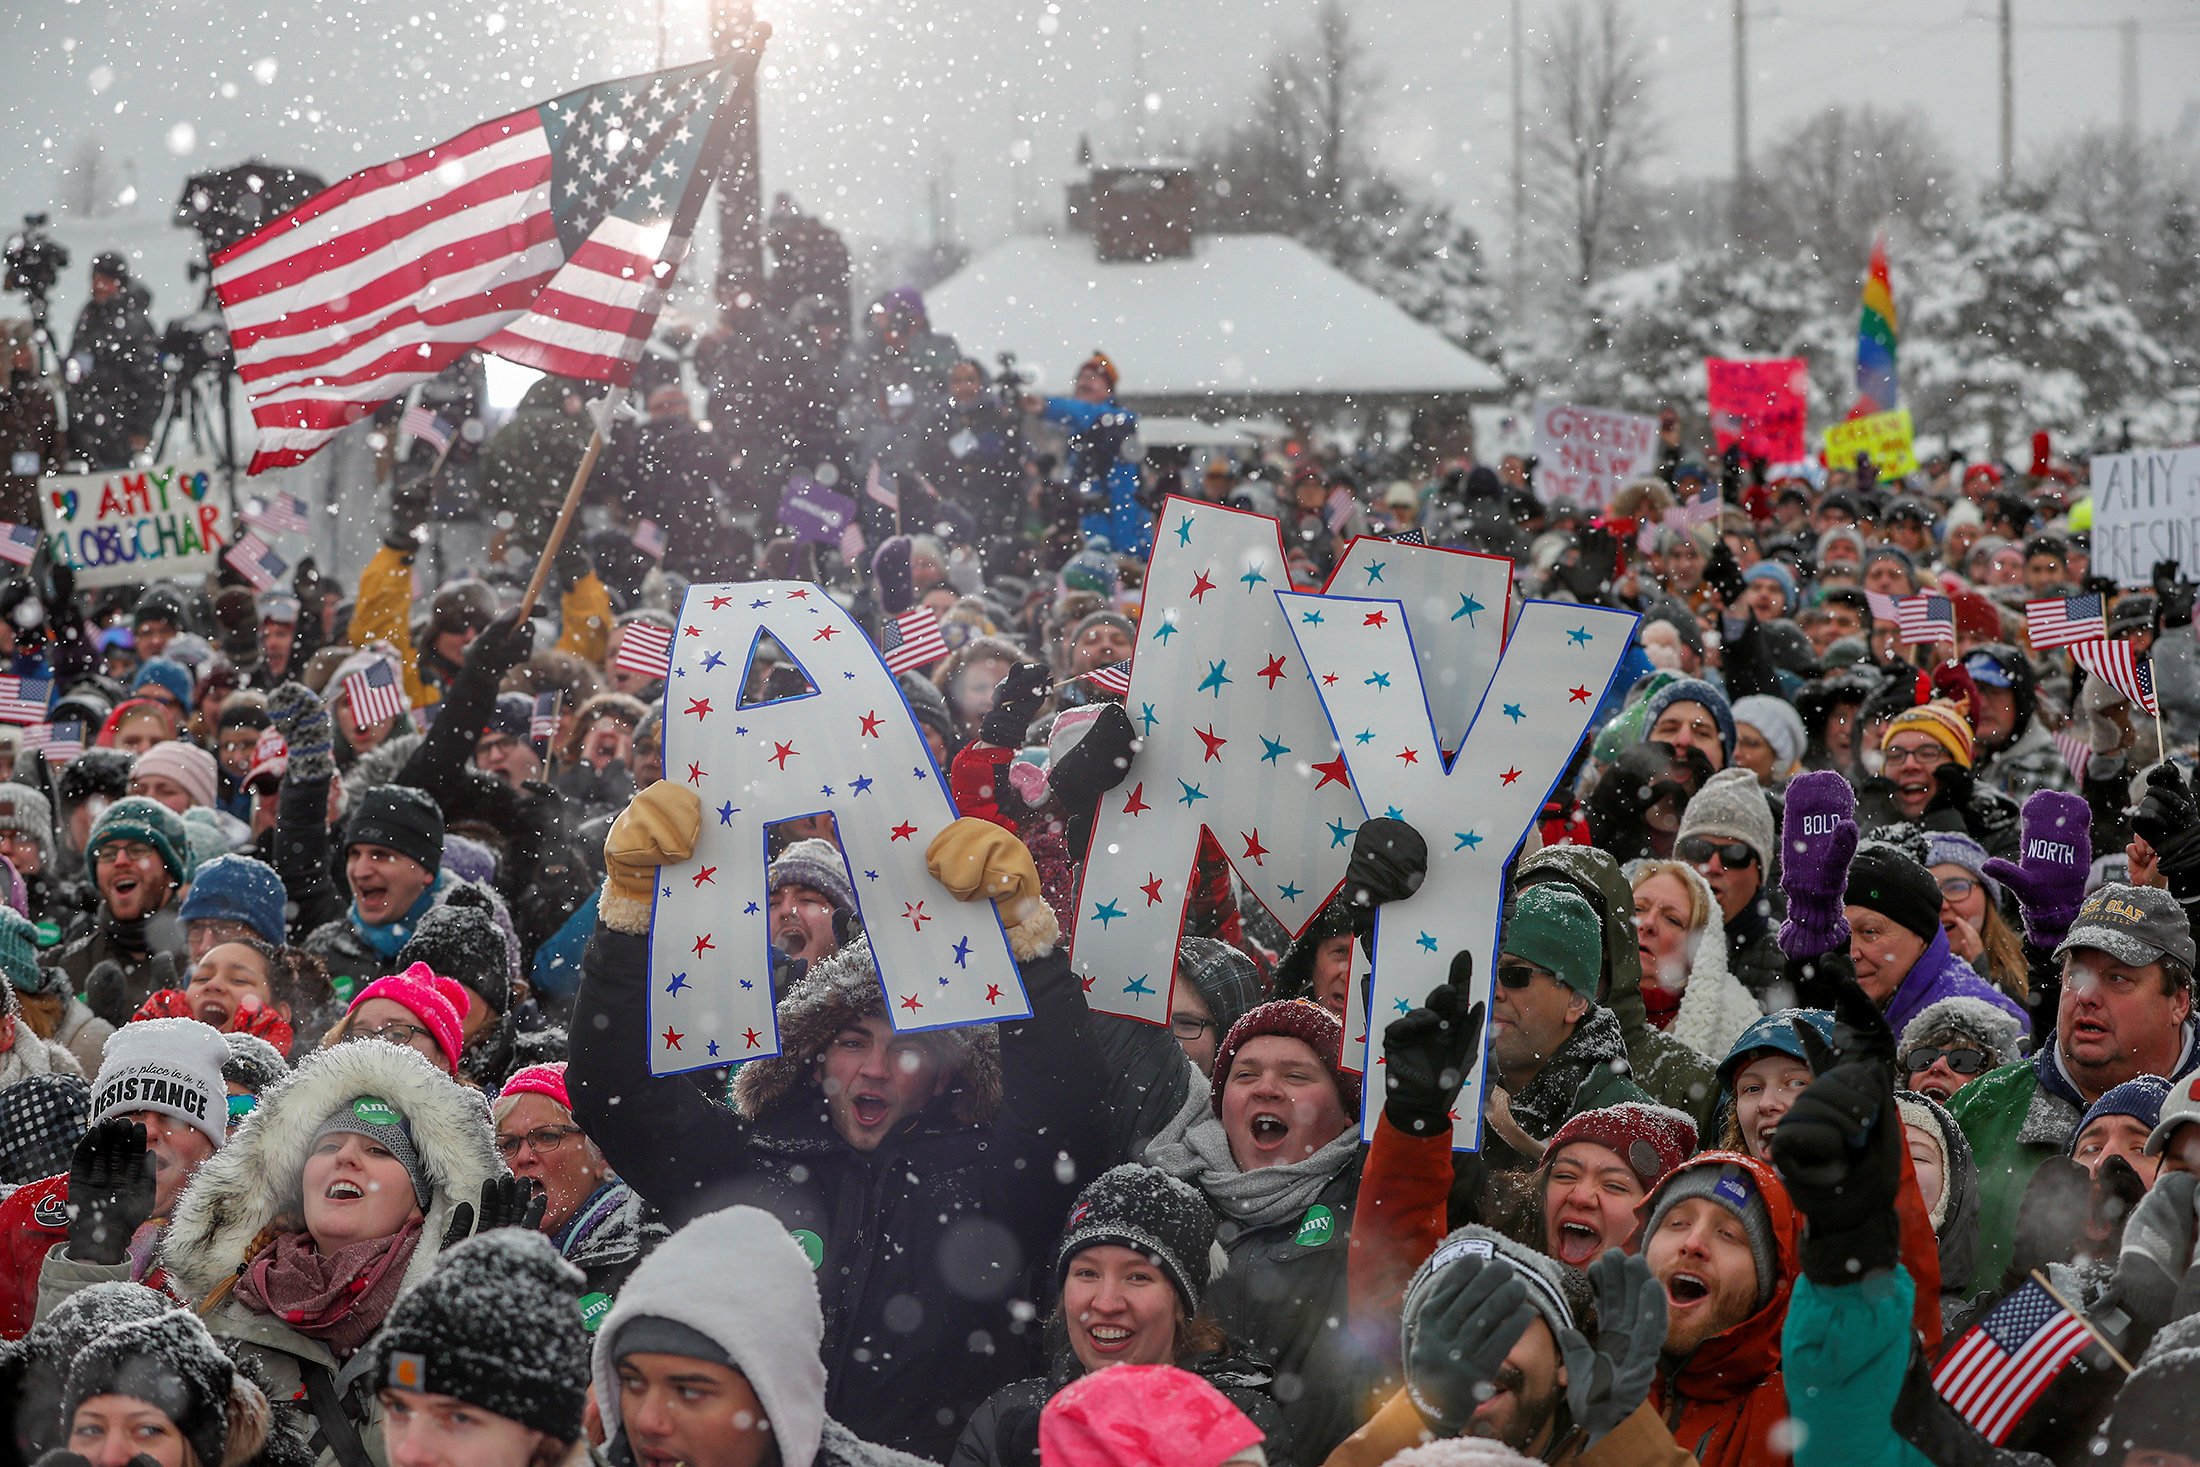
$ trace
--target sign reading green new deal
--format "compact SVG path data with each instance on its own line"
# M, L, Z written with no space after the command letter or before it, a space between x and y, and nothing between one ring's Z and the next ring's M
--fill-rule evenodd
M231 510L208 464L180 464L45 479L41 519L55 559L74 568L78 587L93 588L209 574L232 539Z

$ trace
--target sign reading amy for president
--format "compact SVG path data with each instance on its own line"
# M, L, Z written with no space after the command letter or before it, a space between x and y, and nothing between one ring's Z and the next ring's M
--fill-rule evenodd
M72 567L79 587L96 588L210 574L233 537L228 497L219 487L210 464L180 464L46 479L41 521L56 560Z
M2152 567L2158 561L2177 560L2188 577L2200 560L2200 446L2190 446L2098 455L2091 460L2090 476L2093 499L2092 559L2095 573L2112 578L2125 588L2150 585Z

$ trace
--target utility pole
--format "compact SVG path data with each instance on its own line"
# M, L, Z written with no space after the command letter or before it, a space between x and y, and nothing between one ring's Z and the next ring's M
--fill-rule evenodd
M1733 230L1738 237L1745 235L1750 197L1748 187L1750 172L1749 162L1746 0L1733 0L1732 20L1733 34L1734 181Z
M2134 140L2139 132L2140 119L2139 26L2136 19L2126 18L2119 24L2121 47L2121 126L2127 142Z
M753 80L737 89L730 104L734 109L727 154L718 184L720 253L715 291L721 315L737 306L750 306L761 300L764 273L761 231L760 148L755 81L761 70L756 58L747 59ZM756 22L753 0L711 0L713 54L724 57L741 50L760 51L769 32Z
M1516 325L1524 318L1526 285L1525 268L1525 222L1527 189L1524 158L1526 133L1523 90L1523 30L1521 9L1523 0L1511 0L1512 168L1511 310Z
M2002 188L2007 191L2014 186L2014 153L2015 143L2013 33L2013 0L1999 0L1999 45L2000 79L1999 175Z

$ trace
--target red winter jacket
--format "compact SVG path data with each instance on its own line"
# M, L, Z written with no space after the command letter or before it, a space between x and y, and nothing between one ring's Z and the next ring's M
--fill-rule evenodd
M19 1339L29 1331L36 1317L41 1270L51 1249L68 1241L68 1176L64 1173L25 1185L0 1202L0 1338ZM162 1292L169 1289L165 1272L156 1266L141 1282Z

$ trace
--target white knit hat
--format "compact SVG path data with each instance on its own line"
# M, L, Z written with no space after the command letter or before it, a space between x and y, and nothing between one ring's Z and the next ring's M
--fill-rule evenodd
M195 1019L163 1018L127 1022L108 1039L92 1092L92 1121L94 1125L112 1116L151 1111L177 1118L203 1132L218 1150L227 1140L226 1088L222 1071L231 1054L219 1031Z

